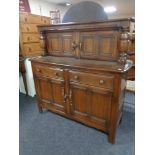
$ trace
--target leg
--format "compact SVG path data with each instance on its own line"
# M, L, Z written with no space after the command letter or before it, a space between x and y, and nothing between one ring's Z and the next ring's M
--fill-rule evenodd
M122 115L119 122L120 125L122 122Z
M39 112L42 113L43 111L43 109L40 103L37 103Z
M115 132L109 133L108 138L108 142L112 144L115 144L116 130Z

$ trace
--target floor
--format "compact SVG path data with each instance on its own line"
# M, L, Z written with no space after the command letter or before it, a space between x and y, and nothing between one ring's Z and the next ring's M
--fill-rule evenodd
M19 136L20 148L19 146L20 155L135 155L135 138L134 140L135 133L135 116L134 112L130 112L125 110L124 111L122 122L119 126L117 132L116 140L116 144L113 145L107 142L107 135L93 128L88 127L76 122L69 120L58 115L52 113L48 111L44 111L42 115L38 111L36 103L36 98L27 97L23 94L19 94L20 106L20 113L19 111L20 116L19 123L20 121L19 130L20 132ZM127 95L126 100L131 103L134 99L134 94L129 94L131 95Z

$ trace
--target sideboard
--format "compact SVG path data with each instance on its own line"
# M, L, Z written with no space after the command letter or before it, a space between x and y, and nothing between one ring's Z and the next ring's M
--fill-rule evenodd
M40 43L42 50L42 56L40 57L31 59L34 78L39 111L41 112L46 109L70 119L80 122L86 125L100 130L108 134L108 139L110 143L115 143L116 129L122 117L124 96L128 71L132 66L133 62L127 59L127 54L128 44L130 36L129 32L131 19L127 19L111 20L87 23L68 23L53 25L41 25L37 27L40 33Z

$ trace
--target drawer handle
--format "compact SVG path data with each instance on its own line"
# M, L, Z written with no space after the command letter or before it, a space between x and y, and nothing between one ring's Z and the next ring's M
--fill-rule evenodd
M25 22L27 22L27 18L25 18Z
M74 50L79 46L74 42L76 41L72 42L72 49Z
M54 74L55 76L59 76L58 72L55 72Z
M74 79L78 80L79 78L80 77L76 75L75 74Z
M33 51L31 50L33 49L29 48L29 52Z
M44 23L46 23L46 20L44 20Z
M37 70L36 68L37 72L41 72L41 71L38 67Z
M29 27L27 27L27 31L29 31Z
M100 84L104 84L106 82L104 80L100 80L99 82Z
M28 37L27 40L30 41L30 37Z

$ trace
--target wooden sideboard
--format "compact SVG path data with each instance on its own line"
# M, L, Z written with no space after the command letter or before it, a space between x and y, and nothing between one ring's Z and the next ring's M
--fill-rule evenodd
M43 56L31 59L37 97L39 110L41 113L43 109L47 109L53 112L61 115L67 118L80 122L84 124L98 129L108 134L108 139L110 143L114 143L115 139L117 126L122 118L124 95L128 70L132 67L133 62L127 59L127 55L126 53L128 49L130 23L133 19L121 19L117 20L110 20L98 22L86 23L69 23L54 25L38 26L40 34L40 42L43 53Z
M20 30L20 46L21 50L20 51L20 55L24 57L29 57L39 55L41 55L41 50L39 41L39 37L38 32L37 25L42 24L50 24L50 17L41 16L27 13L21 13L19 14Z

